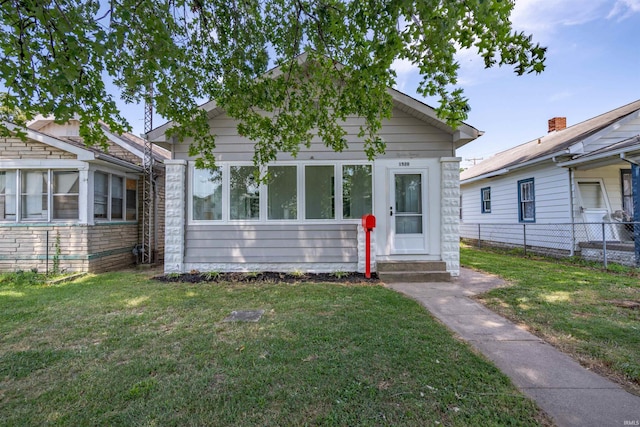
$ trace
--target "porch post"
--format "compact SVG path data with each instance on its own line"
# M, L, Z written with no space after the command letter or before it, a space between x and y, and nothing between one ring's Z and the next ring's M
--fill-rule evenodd
M165 167L166 178L165 191L165 250L164 273L183 273L184 265L184 241L186 209L186 168L187 162L184 160L165 160Z
M636 266L640 266L640 166L636 164L631 164L632 186L632 192L634 215L634 231L635 253L635 260Z
M447 270L452 276L459 276L460 272L460 255L459 251L460 239L459 227L460 189L459 169L461 159L456 157L444 157L440 159L441 167L441 192L440 196L441 204L441 228L441 234L440 238L441 244L441 256L443 261L445 261Z

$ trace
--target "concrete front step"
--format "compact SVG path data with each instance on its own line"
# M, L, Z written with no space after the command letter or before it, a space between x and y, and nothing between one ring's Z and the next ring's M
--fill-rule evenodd
M446 263L442 261L378 261L376 265L378 273L383 272L446 272Z
M378 275L381 281L388 283L419 282L447 282L451 281L451 276L449 272L433 271L412 271L410 272L379 272Z

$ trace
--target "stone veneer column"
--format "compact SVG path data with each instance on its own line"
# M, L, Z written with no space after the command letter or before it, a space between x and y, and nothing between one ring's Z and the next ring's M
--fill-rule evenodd
M459 233L459 214L460 192L460 181L459 176L460 158L452 157L444 157L440 159L441 167L441 192L440 196L441 202L441 254L442 260L446 262L446 267L452 276L459 276L460 272Z
M360 223L357 227L357 237L358 259L357 272L361 273L365 273L366 269L366 232L364 228ZM370 251L370 259L371 273L376 271L376 244L375 233L376 235L375 229L371 233L370 238L370 242L371 246Z
M184 259L184 241L186 209L186 170L187 162L184 160L165 160L166 183L165 188L165 248L164 273L183 273Z

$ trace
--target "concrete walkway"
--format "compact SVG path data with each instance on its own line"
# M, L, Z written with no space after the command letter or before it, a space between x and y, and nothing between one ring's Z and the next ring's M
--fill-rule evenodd
M614 383L584 368L572 359L537 337L489 310L469 297L505 284L499 278L462 268L460 277L449 283L399 283L389 284L390 288L414 298L427 308L434 316L481 352L506 374L519 389L534 400L542 410L548 414L558 426L640 426L640 397L630 394Z

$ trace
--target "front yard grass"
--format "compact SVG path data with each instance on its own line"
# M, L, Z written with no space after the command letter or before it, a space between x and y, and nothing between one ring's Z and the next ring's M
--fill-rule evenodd
M572 356L584 365L619 382L630 391L640 395L640 282L637 272L615 273L573 264L569 261L535 257L525 257L511 254L503 250L483 248L479 250L464 245L461 249L461 265L498 275L510 282L510 286L493 290L479 297L491 309L519 323L525 324L531 331Z
M94 275L56 286L4 284L0 285L0 425L382 425L535 425L548 422L531 401L520 394L496 368L458 341L415 302L381 286L313 284L265 284L161 283L147 279L142 272ZM232 310L265 309L263 319L256 323L222 322Z

